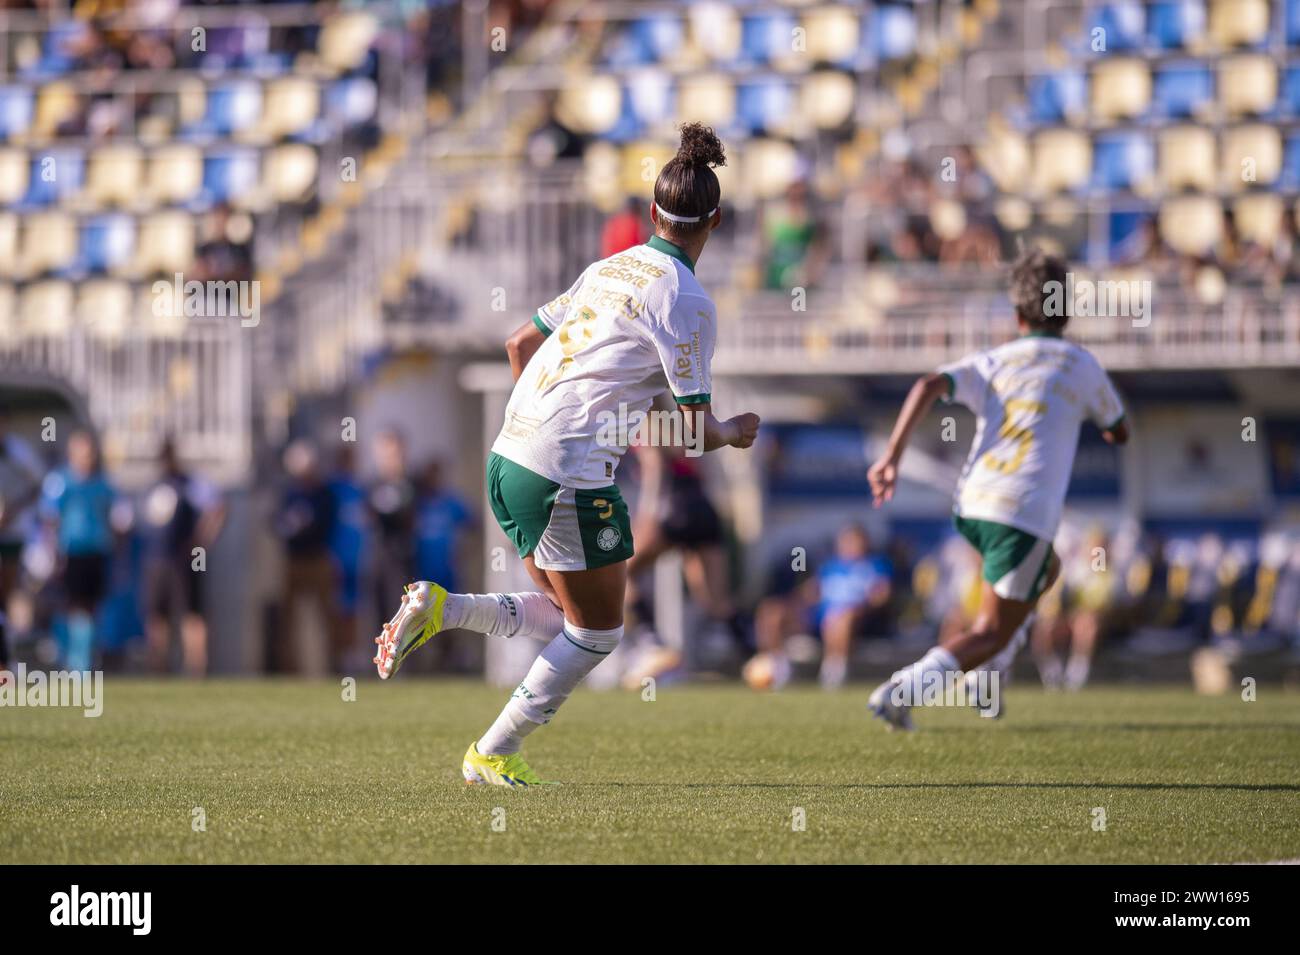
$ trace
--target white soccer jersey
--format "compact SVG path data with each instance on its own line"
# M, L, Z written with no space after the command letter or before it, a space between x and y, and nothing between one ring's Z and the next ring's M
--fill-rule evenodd
M977 416L977 431L956 493L955 512L960 516L1006 524L1048 541L1056 535L1071 474L1081 422L1086 417L1105 430L1118 424L1123 415L1122 404L1107 374L1089 350L1061 338L1029 335L988 351L977 353L939 369L953 384L948 400L969 407Z
M674 245L658 238L589 266L569 291L540 309L534 320L548 336L516 383L492 451L564 486L589 490L610 485L626 447L627 428L635 427L656 395L669 388L679 404L708 402L711 389L710 369L716 338L716 309L695 278L690 260Z

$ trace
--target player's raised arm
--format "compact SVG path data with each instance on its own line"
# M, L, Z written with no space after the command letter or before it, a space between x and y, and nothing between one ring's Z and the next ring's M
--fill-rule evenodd
M877 507L892 498L897 479L897 468L903 452L917 423L927 415L936 400L950 388L949 376L939 371L920 377L910 390L891 434L885 453L869 469L868 478L872 491L874 503Z

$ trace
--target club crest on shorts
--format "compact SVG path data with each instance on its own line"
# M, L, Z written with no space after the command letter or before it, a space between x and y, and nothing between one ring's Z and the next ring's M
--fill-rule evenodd
M599 548L604 551L611 551L617 547L621 540L621 534L617 528L612 526L606 526L600 530L596 536L596 543Z

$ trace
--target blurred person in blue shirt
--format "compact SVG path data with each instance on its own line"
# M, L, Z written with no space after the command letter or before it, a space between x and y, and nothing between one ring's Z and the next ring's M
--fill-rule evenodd
M357 645L357 622L361 597L361 588L371 529L366 487L357 476L355 466L355 451L352 444L344 444L338 449L335 467L328 486L334 501L335 519L329 543L339 582L337 604L340 621L341 638L346 644L345 653L353 652Z
M23 548L32 531L34 504L39 500L45 468L39 456L30 443L10 429L4 416L0 414L0 671L8 669L8 623L7 614L10 596L17 588Z
M93 666L95 614L105 595L114 543L112 512L116 492L103 474L98 450L91 434L79 429L68 440L68 465L47 475L43 490L45 515L55 525L68 611L64 664L71 670L89 670Z
M892 565L885 555L872 553L871 542L865 528L858 524L850 524L841 530L836 538L834 555L822 565L817 574L817 602L813 609L814 622L823 639L823 655L819 679L823 688L835 689L844 683L853 636L873 625L881 622L892 593Z
M438 582L453 592L460 589L456 573L457 553L464 530L473 523L469 510L457 495L444 487L441 462L433 460L426 465L420 478L415 507L415 550L417 579Z

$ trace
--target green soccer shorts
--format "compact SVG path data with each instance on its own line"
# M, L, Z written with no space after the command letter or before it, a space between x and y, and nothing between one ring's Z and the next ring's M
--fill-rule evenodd
M1043 593L1053 552L1050 540L1038 538L1014 527L994 522L967 518L957 515L954 519L955 527L979 552L983 560L983 579L991 584L996 594L1006 599L1032 603Z
M568 571L594 569L628 559L633 555L633 542L627 506L615 484L592 490L565 487L493 452L488 459L486 472L489 503L500 527L515 545L521 558L532 555L537 567L545 570Z

